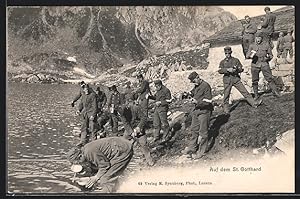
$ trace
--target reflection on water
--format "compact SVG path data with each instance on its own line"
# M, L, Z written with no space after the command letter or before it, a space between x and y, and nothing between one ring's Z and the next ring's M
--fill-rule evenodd
M79 141L77 134L80 130L80 118L75 115L75 108L70 107L70 102L77 93L79 88L75 85L57 85L35 84L9 83L7 97L7 106L8 128L7 136L8 162L8 192L17 193L60 193L77 192L81 190L70 183L70 179L73 175L70 171L70 165L66 160L65 153ZM143 161L142 159L137 159L128 165L127 173L137 169L137 163Z

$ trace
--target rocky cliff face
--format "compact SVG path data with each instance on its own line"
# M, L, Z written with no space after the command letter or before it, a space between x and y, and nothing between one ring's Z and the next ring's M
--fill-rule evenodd
M20 8L12 7L8 8L8 71L18 71L22 70L28 72L37 71L43 68L52 71L71 71L74 64L64 61L58 61L57 56L59 53L59 59L63 60L62 57L71 56L76 56L76 66L83 69L92 74L97 75L101 74L109 68L118 68L125 64L137 64L143 60L155 56L159 56L182 50L184 48L200 45L203 40L228 25L231 21L236 20L235 16L217 7L201 6L134 6L130 7L26 7ZM20 67L23 65L27 67Z

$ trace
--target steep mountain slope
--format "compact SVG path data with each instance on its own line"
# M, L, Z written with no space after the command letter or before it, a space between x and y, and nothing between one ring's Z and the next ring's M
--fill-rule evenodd
M124 6L120 7L107 6L101 7L8 7L8 72L17 65L29 65L31 70L26 67L17 68L15 71L23 70L30 72L44 68L61 71L62 65L71 65L73 64L53 61L53 54L61 54L65 56L76 56L76 66L85 70L94 75L99 75L108 68L117 68L125 64L136 64L149 57L156 55L162 55L182 49L189 46L195 46L200 45L203 40L209 36L220 30L236 19L236 17L220 8L209 6L134 6L128 7ZM72 69L72 66L67 69L63 71ZM35 60L30 62L27 60Z

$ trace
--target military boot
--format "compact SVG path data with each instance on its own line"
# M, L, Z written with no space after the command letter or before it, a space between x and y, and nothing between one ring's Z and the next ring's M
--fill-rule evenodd
M192 154L192 158L195 159L199 159L206 155L206 151L208 144L208 140L206 139L202 139L199 145L199 147L196 153L194 154Z
M269 85L272 90L273 94L277 97L281 97L282 96L280 92L278 90L275 83L273 82L275 81L273 81L269 83Z
M258 89L258 85L253 85L254 99L255 100L257 100L259 98Z

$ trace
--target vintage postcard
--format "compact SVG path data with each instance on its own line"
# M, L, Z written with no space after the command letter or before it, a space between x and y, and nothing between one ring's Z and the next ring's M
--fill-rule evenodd
M290 5L282 6L267 5L253 6L240 5L230 6L197 6L7 6L7 195L69 194L136 193L150 194L163 193L173 194L234 193L295 193L295 94L294 56L295 48L295 7Z

